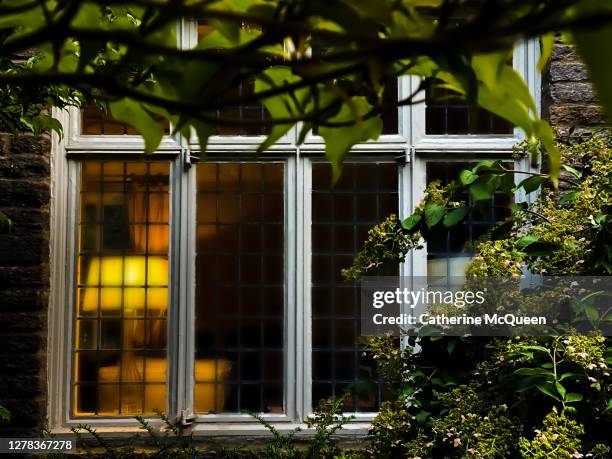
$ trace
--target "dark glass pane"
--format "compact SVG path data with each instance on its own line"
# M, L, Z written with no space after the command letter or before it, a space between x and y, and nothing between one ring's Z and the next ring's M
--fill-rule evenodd
M225 105L216 110L216 117L223 119L228 119L239 123L219 123L216 129L216 134L223 136L254 136L267 135L270 130L269 126L258 124L261 121L265 121L269 119L269 114L262 104L257 99L237 106ZM236 87L228 88L228 79L226 75L220 74L216 74L211 77L209 85L214 85L215 89L215 94L218 95L217 102L248 97L254 94L255 87L255 83L253 79L247 79L243 81ZM214 31L214 27L201 19L198 23L198 39L201 40ZM248 25L244 23L243 28L248 29Z
M283 356L284 334L284 167L282 163L265 164L248 162L208 162L197 165L198 195L197 199L198 217L196 268L196 305L195 410L200 413L240 413L246 410L257 412L283 412L284 361Z
M390 78L385 81L385 89L383 95L383 102L387 107L381 116L383 124L382 134L387 135L399 133L399 123L397 102L398 100L398 78Z
M331 396L341 396L344 390L350 390L351 394L345 407L346 411L358 411L373 412L378 409L382 384L374 371L364 373L359 356L365 351L359 341L360 312L358 302L359 292L357 283L344 282L341 278L340 270L349 266L367 236L367 230L398 210L398 169L394 163L349 163L345 164L342 176L335 187L331 186L330 165L318 163L313 166L312 201L313 210L312 233L312 346L313 350L312 373L313 383L312 402L315 407L319 400ZM325 211L317 211L320 206Z
M428 274L434 276L443 276L460 277L464 276L467 265L470 261L473 253L475 243L492 229L498 221L505 219L510 215L508 196L500 193L494 195L491 201L478 203L462 223L451 229L437 228L431 233L427 242L428 258ZM427 163L427 183L439 179L443 185L453 180L458 180L461 170L470 168L474 164L459 162L448 163L431 162ZM456 198L467 201L468 205L473 206L469 193L464 193Z
M426 91L426 135L506 135L512 134L513 128L509 123L488 111L478 107L472 107L449 90L438 88L433 85Z
M399 130L399 107L397 106L398 98L398 78L389 78L384 81L385 87L381 101L384 106L381 114L379 115L383 123L382 134L385 135L391 135L398 134ZM313 135L319 135L319 130L317 126L313 130Z
M128 125L115 120L110 112L101 109L95 106L87 106L81 110L81 134L86 135L138 135L137 131ZM158 121L163 128L166 135L170 134L169 124L166 119L158 118Z

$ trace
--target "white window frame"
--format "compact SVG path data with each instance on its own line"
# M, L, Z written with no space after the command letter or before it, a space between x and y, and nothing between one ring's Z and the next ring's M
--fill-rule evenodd
M70 427L86 421L101 432L138 431L137 421L123 417L102 417L88 418L71 416L72 384L72 351L77 232L79 169L78 158L91 157L110 159L139 158L145 146L140 136L102 136L80 135L80 111L54 109L54 114L65 128L65 138L53 133L52 150L50 257L51 261L51 292L49 306L48 377L48 420L50 428L57 433L68 432ZM170 310L168 320L168 416L181 416L194 422L194 433L201 435L259 435L267 431L248 415L232 414L193 415L194 360L195 342L195 256L196 168L191 166L193 156L199 156L200 148L196 139L184 139L179 136L165 136L158 150L152 157L169 160L171 165L170 230ZM303 145L295 144L300 128L299 124L257 160L273 159L285 162L285 413L265 415L266 419L282 430L304 425L312 412L311 395L310 242L312 164L324 158L324 146L321 137L309 135ZM379 140L356 145L351 152L356 160L398 160L399 218L409 216L424 195L427 162L439 159L454 161L489 158L511 159L513 145L522 138L518 129L509 135L425 135L425 105L420 104L398 108L398 134L382 136ZM251 160L262 136L212 136L207 149L207 160ZM514 66L526 80L540 110L540 74L535 70L540 46L535 42L526 42L515 47ZM399 268L402 276L427 275L427 251L413 252ZM340 432L352 435L364 433L376 413L356 413L356 420ZM180 46L192 47L197 39L197 23L184 22L179 25ZM398 98L407 97L420 84L417 78L401 77L398 86ZM518 169L531 170L529 159L515 162Z
M510 135L427 135L425 129L425 104L418 104L411 107L413 123L411 152L413 205L423 199L426 186L427 163L441 160L453 162L478 161L485 159L502 159L513 163L516 170L537 172L537 168L531 164L530 157L514 161L512 147L518 142L524 139L524 133L516 127ZM522 41L515 48L513 58L513 67L524 78L535 101L538 117L541 112L541 74L536 70L540 52L538 40ZM427 276L427 245L424 241L423 250L413 252L412 268L414 276ZM532 202L537 192L526 195L522 189L515 193L515 200ZM526 177L518 174L514 177L516 184ZM418 87L419 79L413 76L412 81L413 87ZM417 96L417 100L421 100L425 95L423 90L422 97Z

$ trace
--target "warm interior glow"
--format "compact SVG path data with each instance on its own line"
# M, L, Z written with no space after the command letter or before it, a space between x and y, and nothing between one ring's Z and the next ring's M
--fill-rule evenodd
M168 259L160 256L107 256L91 258L88 266L86 288L82 307L82 311L96 311L98 307L102 310L120 310L123 301L124 311L144 310L145 304L149 310L156 310L158 314L167 309L168 295L166 288L157 288L148 286L166 286L168 281ZM119 364L99 368L100 413L116 413L119 406L119 392L115 384L121 380ZM124 366L132 366L130 382L165 382L167 378L167 359L153 358L142 359L132 356L128 361L123 361ZM194 402L199 412L210 412L225 406L225 390L223 384L211 384L198 384ZM195 361L195 376L197 381L222 381L227 378L232 368L232 362L225 359L200 359ZM162 384L147 384L145 413L155 409L163 409L166 405L166 386ZM143 409L135 404L139 399L138 393L130 395L130 390L139 391L141 386L123 388L121 414L138 413ZM133 336L129 327L124 327L124 340L133 342L140 337ZM100 301L98 305L97 289L99 285Z
M124 292L123 310L135 310L144 309L145 305L144 287L153 286L165 286L168 282L168 260L161 256L109 256L92 258L88 267L86 287L100 287L100 309L104 310L121 309L121 296ZM163 288L146 288L146 304L148 309L167 310L167 290ZM98 301L96 289L87 288L84 293L82 311L96 311L98 307Z
M78 294L75 352L75 413L79 415L131 415L150 413L155 409L166 410L167 358L167 313L169 306L169 262L167 257L169 240L169 170L168 163L108 161L85 161L83 165L81 183Z
M118 409L118 393L115 385L106 383L116 383L119 379L120 368L116 365L101 367L99 372L100 384L100 413L112 413ZM209 384L198 384L195 393L195 406L198 412L206 413L221 409L225 402L225 388L223 384L217 384L216 391L214 382ZM195 360L195 370L196 380L207 381L222 381L227 378L232 368L232 362L222 359L205 359ZM148 358L146 362L146 367L143 374L143 359L135 360L136 369L140 375L144 374L146 382L165 382L167 368L166 359ZM155 409L163 409L166 405L166 386L159 384L148 384L146 395L146 412L150 412ZM138 407L131 406L138 397L129 397L123 396L122 413L139 412Z
M196 411L204 413L222 410L225 405L225 384L218 384L215 392L215 384L210 384L199 384L196 386L194 403ZM224 359L199 359L195 361L195 375L196 381L216 381L220 382L225 381L228 377L233 365L231 361Z

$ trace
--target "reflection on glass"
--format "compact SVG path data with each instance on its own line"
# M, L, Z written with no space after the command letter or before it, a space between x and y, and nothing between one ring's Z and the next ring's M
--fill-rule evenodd
M76 415L132 415L153 413L154 409L166 410L166 322L168 303L168 234L169 212L168 195L169 169L166 163L109 161L85 161L81 164L80 225L74 373L74 411Z
M224 106L216 110L217 118L233 120L240 124L219 124L216 128L216 134L224 136L251 136L268 135L270 127L255 122L269 120L269 113L259 101L255 100L234 106ZM228 76L225 68L221 66L218 72L209 76L208 86L214 86L218 101L249 97L255 93L255 79L245 79L237 86ZM214 32L214 28L201 19L198 23L198 40L202 40ZM241 27L246 30L251 26L245 23Z
M138 135L138 132L132 127L124 123L115 120L110 112L101 109L95 106L87 106L81 110L81 135ZM169 126L167 120L159 118L159 123L163 126L165 135L170 134Z
M427 244L428 260L428 275L460 278L465 275L465 271L472 258L475 242L490 231L497 223L510 215L509 204L509 196L500 193L494 195L491 201L480 202L462 223L451 229L438 228L429 236ZM458 180L461 170L473 167L473 164L457 162L450 163L427 162L427 183L439 179L443 185L453 180ZM467 202L468 206L473 206L470 194L466 192L455 198Z
M197 167L197 216L196 305L195 410L199 413L239 413L244 411L278 413L284 412L283 385L284 359L284 163L226 162L201 163Z
M269 119L269 114L262 104L258 101L251 102L246 102L238 106L225 106L217 110L216 115L221 119L227 119L240 122L240 124L219 124L216 128L216 135L235 136L248 136L267 135L269 132L269 126L254 123L249 125L249 122L265 121ZM254 80L244 80L239 86L228 91L224 98L231 99L245 98L253 95L255 91L255 84Z
M345 406L345 411L375 412L386 395L383 384L378 380L374 361L359 342L360 332L360 312L358 283L343 282L340 269L350 266L355 255L367 237L367 231L390 215L398 213L398 169L395 163L345 163L341 178L335 186L331 187L331 166L320 163L313 166L312 180L312 402L314 407L321 399L341 395L348 390L352 393ZM392 267L386 275L398 275L397 267Z
M384 82L384 90L381 103L384 105L383 111L380 115L383 125L381 135L389 135L398 134L399 130L399 108L397 107L398 97L398 78L387 78ZM319 127L315 126L312 131L313 135L319 135Z

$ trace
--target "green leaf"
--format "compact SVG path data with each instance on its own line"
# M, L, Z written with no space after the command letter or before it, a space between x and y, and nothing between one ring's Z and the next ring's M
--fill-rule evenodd
M518 376L545 376L547 377L553 374L550 370L548 370L540 368L521 368L516 370L511 374Z
M457 344L457 341L455 340L451 340L453 341L449 341L446 348L448 354L451 355L453 352Z
M479 79L491 90L495 90L502 73L502 70L508 61L510 57L509 51L505 50L504 51L475 55L472 59L472 64Z
M571 403L583 400L583 396L582 394L574 393L567 393L565 396L565 402L567 403Z
M559 203L563 204L564 203L570 202L574 200L578 197L580 196L581 192L579 191L571 191L573 192L564 193L559 199Z
M45 25L45 16L41 5L33 4L32 7L24 11L13 13L2 13L0 16L0 29L25 28L30 28L32 29L41 27Z
M515 243L515 247L519 250L523 250L530 245L538 241L540 237L536 235L526 235L521 238Z
M313 126L312 123L308 122L304 122L301 126L299 134L296 142L298 146L299 145L302 145L305 141L308 134L312 130Z
M419 425L424 425L427 419L431 414L430 412L426 411L421 411L415 415L415 419Z
M0 405L0 422L10 422L11 420L11 414L4 406Z
M463 185L469 185L475 181L479 178L479 176L470 170L462 170L460 174L460 180Z
M523 249L525 253L532 257L540 257L547 256L558 250L561 247L560 244L549 242L538 241L531 244Z
M558 392L561 396L563 398L565 398L566 393L566 389L564 387L561 383L557 381L555 385Z
M438 203L430 203L424 208L425 220L427 225L430 229L441 221L444 215L445 210L444 206Z
M134 127L142 136L144 140L146 153L151 154L155 152L160 144L164 133L163 128L150 114L143 106L142 104L131 99L125 98L116 102L109 103L109 107L114 119Z
M559 377L559 381L563 381L565 379L572 377L580 377L580 375L575 373L569 372L563 374Z
M589 321L594 322L598 321L600 317L599 312L596 307L595 307L591 305L584 305L584 310L586 315L589 320Z
M63 136L63 127L60 121L53 117L48 115L39 115L39 119L40 125L42 129L47 129L45 128L51 129L56 132L61 139Z
M521 181L517 188L517 189L521 187L528 193L535 191L545 182L546 178L541 176L531 176Z
M569 172L577 178L581 178L583 174L574 168L566 164L561 164L561 167L565 170Z
M516 126L522 128L528 136L533 135L533 127L534 119L530 111L531 101L527 104L519 99L516 94L511 94L509 86L501 81L496 90L480 85L478 93L478 104L487 110L494 113L499 116L506 119ZM521 90L525 90L526 86L524 82L525 88L521 87ZM527 94L529 94L528 88L526 88ZM517 81L514 86L518 85Z
M555 38L555 33L550 33L540 36L540 57L538 61L537 66L538 71L542 72L544 69L551 56L554 44Z
M342 163L346 155L354 145L368 140L377 139L380 135L382 131L382 120L377 115L366 120L362 118L370 111L372 107L364 97L354 97L343 103L339 113L329 119L330 122L352 122L352 125L345 127L333 127L333 128L321 126L319 129L319 133L325 142L326 150L326 157L331 163L333 172L332 177L334 184L340 176Z
M407 230L410 231L417 226L420 221L422 220L422 216L419 214L413 214L401 222L402 227Z
M468 213L469 209L465 207L461 207L453 210L449 213L444 216L443 223L445 227L449 228L456 225L461 222L465 218Z
M486 172L501 172L504 170L500 160L482 160L475 165L472 169L473 173Z
M536 384L536 388L541 392L558 401L562 401L561 400L553 390L551 386L547 384Z
M304 89L291 94L284 94L264 99L263 104L270 114L272 118L290 118L299 115L301 111L299 107L296 103L302 102L306 93ZM259 76L255 83L255 89L256 93L279 88L298 81L299 77L293 74L290 68L286 67L273 67L266 70L263 74ZM277 124L272 126L270 133L264 142L259 146L258 151L260 153L266 150L287 133L294 124ZM292 94L296 97L296 100L291 97Z
M521 349L524 349L533 350L550 354L550 350L547 348L543 346L535 345L524 345L526 346L521 346Z
M0 212L0 230L11 229L13 224L12 220L6 216L7 215L2 212ZM2 406L0 404L0 412L1 410ZM1 416L0 414L0 418L1 420Z
M216 130L214 125L197 120L192 120L191 122L196 132L200 146L200 151L204 153L206 152L208 141L211 136L215 134Z
M482 176L475 182L470 186L470 193L474 201L488 200L491 199L497 188L500 182L500 178L494 175L490 175L486 176Z
M550 125L545 121L541 120L534 121L533 133L538 137L548 156L549 168L549 174L554 186L558 187L558 179L560 168L561 155L556 145L554 132Z

